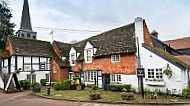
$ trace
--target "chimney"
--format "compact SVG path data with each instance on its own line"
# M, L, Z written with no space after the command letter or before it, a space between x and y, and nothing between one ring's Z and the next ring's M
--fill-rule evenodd
M157 38L158 38L158 32L154 30L149 34L151 35Z
M140 44L144 43L144 38L143 34L144 36L143 31L143 19L141 17L137 17L136 19L135 17L135 31L136 39L139 41L136 43Z

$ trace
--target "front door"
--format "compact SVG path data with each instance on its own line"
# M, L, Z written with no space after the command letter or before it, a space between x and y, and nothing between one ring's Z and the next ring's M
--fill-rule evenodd
M110 74L103 74L102 78L103 76L103 88L106 92L108 90L108 86L110 83Z

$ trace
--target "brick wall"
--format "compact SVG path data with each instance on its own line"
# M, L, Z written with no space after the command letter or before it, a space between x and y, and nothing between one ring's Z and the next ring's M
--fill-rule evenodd
M153 42L150 36L147 26L145 22L145 20L143 21L143 25L144 39L144 43L149 45L153 47Z
M68 68L60 68L58 64L53 60L51 60L51 81L62 81L68 79ZM54 64L56 67L56 73L53 73L53 68Z
M92 70L102 70L102 74L136 74L136 67L137 69L136 63L136 59L135 54L128 55L126 54L122 54L120 58L120 61L122 62L116 63L111 63L111 56L109 56L97 59L93 59L93 62L89 64L86 64L84 59L83 63L83 69L85 71ZM72 67L71 68L72 71L79 71L79 69L82 69L81 67L81 63L76 63L76 65Z
M6 48L6 50L8 50L11 56L13 53L13 52L9 38L10 37L7 37Z
M57 56L61 58L61 56L57 48L55 43L53 43L53 49L57 55Z

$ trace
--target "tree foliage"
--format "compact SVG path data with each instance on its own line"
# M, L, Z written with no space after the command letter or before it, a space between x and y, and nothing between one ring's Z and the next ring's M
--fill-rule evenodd
M7 36L9 35L13 35L13 30L14 32L13 28L15 27L15 24L10 21L12 20L10 20L12 17L11 11L9 7L8 8L8 3L9 1L2 0L1 2L0 0L0 37L1 41L6 41Z

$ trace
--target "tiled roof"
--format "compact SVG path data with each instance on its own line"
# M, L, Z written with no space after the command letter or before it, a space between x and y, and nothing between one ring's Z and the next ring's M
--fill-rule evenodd
M31 39L19 38L20 37L9 36L10 41L13 52L13 55L31 56L42 57L51 57L59 66L64 67L68 66L67 63L63 62L56 54L53 49L51 44L50 43L50 42L43 41Z
M83 51L85 46L88 40L93 46L93 47L97 48L97 51L95 55L93 56L97 57L114 54L130 53L134 53L136 52L135 37L135 27L133 22L132 24L131 24L121 27L105 32L99 35L94 36L76 43L69 45L71 46L79 53L81 53L77 60L83 60ZM65 46L63 46L62 46L57 48L64 50L64 47ZM68 47L65 47L67 49L65 49L66 51L69 50ZM64 45L64 42L63 44Z
M8 51L6 50L0 49L0 57L3 58L9 58L10 56Z
M144 44L145 46L156 52L170 60L176 63L177 64L178 64L186 68L190 68L190 64L189 64L182 60L177 58L165 51L159 48L153 47L146 44Z
M177 58L183 61L189 65L190 65L190 56L188 55L182 55L178 56L174 56Z
M179 49L185 49L190 48L190 37L187 37L183 38L172 40L165 41L163 42L169 45L169 43L171 47L178 50Z

